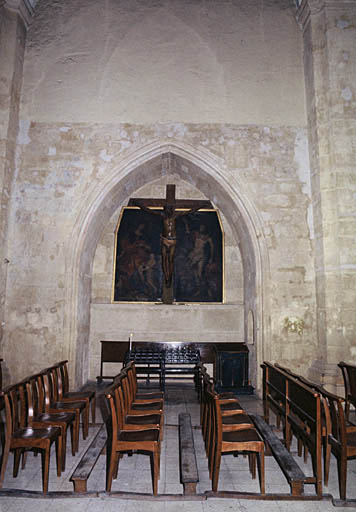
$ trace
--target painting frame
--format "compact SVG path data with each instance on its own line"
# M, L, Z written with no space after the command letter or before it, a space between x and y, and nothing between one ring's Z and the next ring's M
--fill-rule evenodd
M176 222L177 240L175 258L173 285L174 304L221 304L225 302L224 241L224 233L219 211L215 209L204 209L178 216ZM161 216L152 214L137 207L124 206L121 210L115 231L111 303L162 303L163 275L161 260L161 237L162 223ZM176 209L181 214L184 209Z

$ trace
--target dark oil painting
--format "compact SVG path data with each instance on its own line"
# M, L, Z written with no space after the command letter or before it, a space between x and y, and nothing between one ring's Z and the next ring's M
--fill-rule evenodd
M202 210L178 217L176 223L177 238L174 264L173 285L175 302L202 303L223 303L223 235L219 218L216 210ZM116 232L113 289L113 302L161 302L162 296L163 276L161 254L161 242L162 218L134 207L124 207L122 211Z

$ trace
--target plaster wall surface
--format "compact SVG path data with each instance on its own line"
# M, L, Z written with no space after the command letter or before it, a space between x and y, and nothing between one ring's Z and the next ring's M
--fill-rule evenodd
M152 2L118 0L77 0L73 2L59 2L51 0L39 0L28 38L23 95L23 118L46 122L113 122L150 123L162 121L209 123L216 122L247 124L297 125L305 123L304 89L301 53L301 34L296 22L293 2L289 0L246 0L239 2L228 0L215 1L163 0Z

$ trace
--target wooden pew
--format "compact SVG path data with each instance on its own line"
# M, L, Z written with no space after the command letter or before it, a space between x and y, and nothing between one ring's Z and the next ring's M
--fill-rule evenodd
M284 436L286 448L290 450L292 435L294 434L309 450L312 458L313 468L313 477L306 477L303 483L310 484L314 484L316 489L316 493L318 497L322 497L322 475L321 452L322 441L321 428L321 397L319 393L304 384L271 363L265 362L262 365L264 377L263 387L264 389L263 393L265 417L265 421L269 423L269 411L271 409L282 418L284 426Z
M180 464L180 478L183 485L184 493L186 495L192 495L196 494L196 485L199 480L199 478L194 443L191 421L191 417L189 413L179 413L179 442Z
M261 366L263 371L263 396L264 418L268 425L270 421L270 410L272 410L276 416L277 427L279 428L281 419L285 419L286 415L286 411L285 409L288 404L286 404L287 385L287 381L285 377L275 366L265 361ZM289 439L290 434L288 425L284 420L284 428L288 430L285 433L285 437Z

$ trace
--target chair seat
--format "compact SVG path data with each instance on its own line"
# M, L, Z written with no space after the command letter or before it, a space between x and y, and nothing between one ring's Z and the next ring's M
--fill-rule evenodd
M51 439L53 440L61 434L61 430L57 427L39 428L31 428L27 427L29 428L24 428L16 430L13 434L12 439L18 441L32 439L32 441L37 440L41 441L47 439Z
M80 392L67 392L62 395L66 398L81 399L90 399L94 398L95 394L95 392L93 391L82 391Z
M222 416L222 424L223 428L226 427L245 428L254 428L254 424L248 415L244 413L240 413L242 414L233 414L225 416Z
M162 407L161 403L155 403L139 404L133 403L130 408L130 410L137 411L151 411L149 410L158 411L162 411Z
M226 431L222 433L222 442L232 443L236 442L237 443L263 442L261 438L255 429L245 429L247 430L230 431Z
M138 425L155 424L160 425L161 420L161 416L157 414L149 414L151 415L140 416L136 415L132 416L129 415L125 417L125 423L133 425Z
M118 441L125 442L144 442L142 441L158 442L160 435L159 429L148 429L150 430L130 431L120 431L118 435Z
M141 392L137 392L135 396L135 399L152 399L163 400L164 396L163 392L158 391L156 392L143 392L139 391Z
M219 400L220 399L233 399L237 400L235 394L232 392L220 392L222 393L218 393Z
M41 413L37 414L33 420L34 422L38 421L39 422L51 422L66 423L66 424L71 422L75 419L75 415L74 413L58 412L54 412L52 413Z
M227 413L233 413L234 411L238 411L243 410L243 409L237 400L236 401L232 401L222 402L219 400L222 414Z
M56 402L51 404L51 408L60 409L78 409L83 410L85 407L85 403L80 401L72 401L74 402L68 401L69 402L63 401L58 401Z
M346 433L347 442L347 446L348 452L350 447L352 451L355 451L356 447L356 432L352 432L350 433Z

